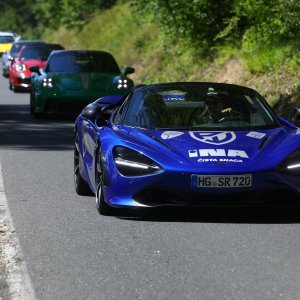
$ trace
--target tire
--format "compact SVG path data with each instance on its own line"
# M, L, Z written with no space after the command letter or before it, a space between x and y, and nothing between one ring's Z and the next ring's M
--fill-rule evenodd
M35 97L31 91L30 96L30 114L32 114L34 118L38 119L42 119L46 117L46 116L45 112L36 112L35 109Z
M19 87L17 87L14 85L12 85L12 89L14 93L18 93L20 91Z
M79 155L78 136L77 132L75 136L74 151L74 182L75 190L78 195L84 196L88 196L93 195L93 194L88 184L82 177L80 174L79 167Z
M9 90L13 90L13 88L11 82L9 80Z
M33 115L34 115L35 110L34 107L34 97L32 91L30 94L30 114Z
M103 189L103 175L102 171L101 160L99 163L99 159L97 159L96 171L96 185L97 183L96 192L96 206L99 213L99 214L104 215L113 215L115 209L107 204L105 201L105 199Z

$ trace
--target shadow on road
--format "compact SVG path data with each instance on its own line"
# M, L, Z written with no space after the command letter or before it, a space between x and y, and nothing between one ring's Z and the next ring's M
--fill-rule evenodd
M174 208L146 209L138 211L127 211L121 212L116 216L117 218L135 221L164 222L179 222L218 223L243 223L266 224L281 224L300 223L300 206L298 207L282 207L278 208L272 207L243 207L239 208L219 207L187 208Z
M49 116L42 119L36 119L30 115L29 109L29 105L0 105L0 146L2 149L41 150L68 150L73 149L73 128L76 116L71 114L66 117L65 115L57 116Z

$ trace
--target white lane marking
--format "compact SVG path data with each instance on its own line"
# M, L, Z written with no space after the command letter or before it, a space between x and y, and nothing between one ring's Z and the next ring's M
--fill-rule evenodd
M0 164L0 263L5 264L6 282L8 286L10 299L15 300L35 300L36 298L34 292L23 256L19 241L14 228L5 193L2 174L1 161Z

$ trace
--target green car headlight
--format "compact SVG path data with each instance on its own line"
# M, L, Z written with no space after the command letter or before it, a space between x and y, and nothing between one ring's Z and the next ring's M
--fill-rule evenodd
M162 167L141 153L123 146L118 146L113 149L113 155L114 161L118 170L122 175L127 176L142 176L151 174L159 172L163 170Z
M117 88L120 89L127 89L129 87L129 83L127 79L121 79L123 78L117 80Z
M53 88L54 86L54 84L52 78L43 78L41 85L42 83L42 87L47 88Z
M277 169L279 171L281 171L292 175L299 176L300 176L300 149L287 156L281 163L280 163Z

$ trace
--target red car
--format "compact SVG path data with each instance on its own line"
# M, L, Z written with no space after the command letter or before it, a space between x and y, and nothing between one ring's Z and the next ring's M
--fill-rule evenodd
M17 57L13 58L11 64L9 71L9 89L15 92L20 91L30 91L31 87L31 76L32 72L28 69L32 66L39 66L39 68L43 68L47 61L49 54L54 50L64 50L64 47L59 44L48 44L42 45L29 45L23 46L19 53Z

